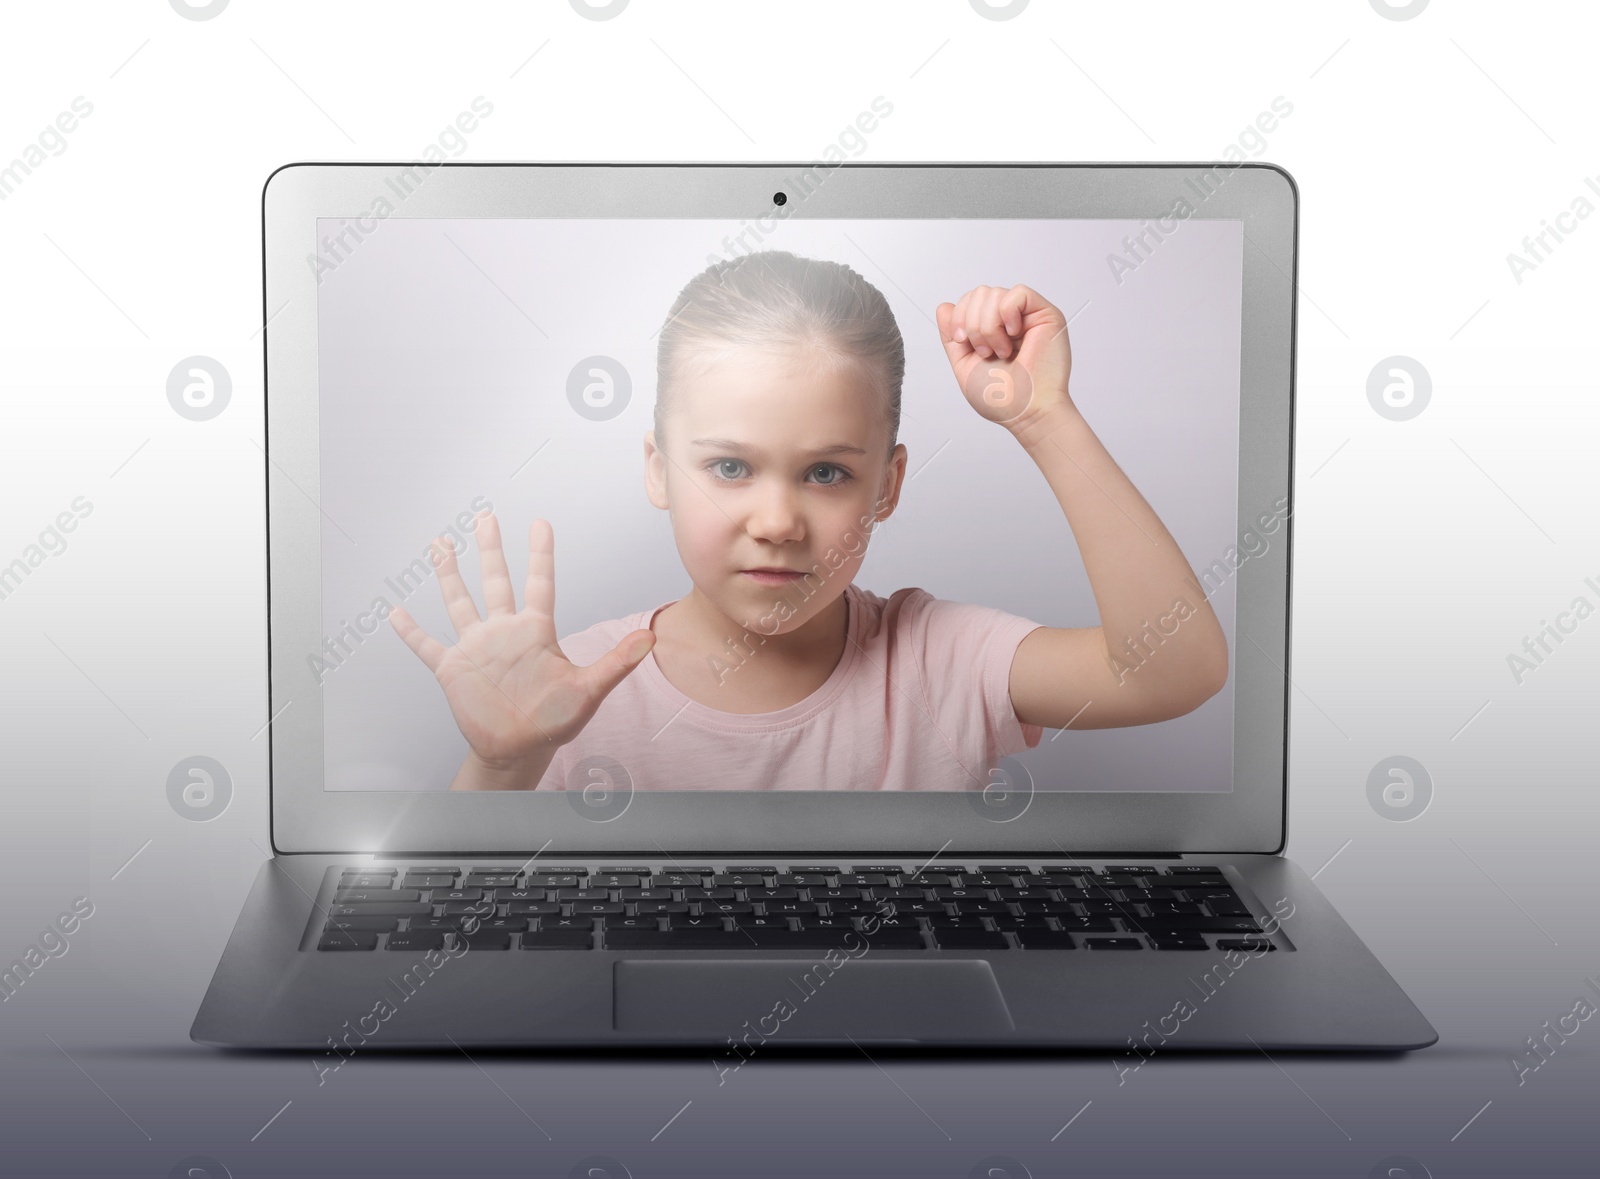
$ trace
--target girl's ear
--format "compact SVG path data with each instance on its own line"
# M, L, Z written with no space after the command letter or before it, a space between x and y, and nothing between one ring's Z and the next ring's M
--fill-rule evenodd
M666 491L665 457L663 451L658 447L653 429L644 435L645 485L647 495L652 505L659 509L666 510L669 506Z
M875 520L880 521L888 518L896 508L904 480L907 465L908 451L904 444L897 444L890 457L886 472L883 490L878 501L874 506Z

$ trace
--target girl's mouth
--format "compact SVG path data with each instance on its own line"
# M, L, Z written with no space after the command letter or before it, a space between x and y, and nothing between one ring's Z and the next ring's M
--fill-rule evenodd
M766 568L743 570L742 574L760 584L765 585L784 585L804 577L804 572L800 571L767 567Z

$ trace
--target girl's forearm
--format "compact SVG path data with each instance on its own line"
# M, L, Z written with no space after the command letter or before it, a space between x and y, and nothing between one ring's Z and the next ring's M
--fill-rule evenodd
M555 747L551 746L548 752L541 751L516 761L491 763L479 758L475 752L469 751L449 788L455 791L478 790L535 790L553 760Z
M1226 677L1228 653L1224 633L1186 558L1172 536L1072 403L1067 401L1015 426L1011 432L1039 466L1062 508L1079 548L1096 601L1109 656L1121 662L1161 669L1155 676L1130 675L1128 685L1168 696L1210 695ZM1154 630L1160 636L1154 644L1142 637Z

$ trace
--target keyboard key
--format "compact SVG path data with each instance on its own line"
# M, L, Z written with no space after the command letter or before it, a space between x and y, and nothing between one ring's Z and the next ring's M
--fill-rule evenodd
M837 880L840 887L868 887L888 884L887 875L880 873L853 873L838 875Z
M855 931L859 937L875 948L885 948L896 949L901 948L920 949L925 948L922 931L916 928L887 927L881 921L878 926L870 933L864 930Z
M374 950L377 944L377 933L371 933L339 931L324 934L318 944L318 951L341 951Z
M589 930L541 930L535 932L525 933L521 936L521 948L525 950L589 950L592 946L593 936Z
M1220 950L1229 950L1255 952L1263 952L1275 950L1275 945L1270 941L1264 938L1222 938L1218 940L1217 945Z
M1131 917L1124 915L1122 920L1139 931L1153 934L1158 931L1209 932L1231 934L1260 934L1261 928L1254 918L1190 916Z
M1198 903L1181 901L1155 901L1147 904L1150 914L1157 917L1171 915L1202 915L1204 911Z
M647 866L602 866L596 870L601 875L630 875L646 876L650 875L651 869Z
M726 869L729 874L742 874L775 875L779 870L776 866L768 865L731 865Z
M1093 916L1117 916L1124 913L1137 914L1137 910L1131 902L1122 902L1107 900L1085 900L1072 903L1074 908L1081 909L1084 915ZM1070 912L1068 908L1049 909L1057 914Z
M1046 929L1024 928L1016 931L1019 942L1025 949L1049 949L1068 950L1077 948L1078 940L1070 933Z
M678 873L667 873L650 876L651 887L675 888L700 887L704 884L704 878L701 874Z
M1204 951L1209 948L1204 938L1195 934L1189 935L1165 935L1152 937L1152 942L1157 950L1192 951Z
M654 930L659 928L659 920L655 915L643 916L614 915L606 916L603 923L606 930L623 929L645 929Z
M763 887L767 884L765 876L760 874L739 873L713 875L712 880L714 886L737 888L742 887Z
M428 916L431 912L431 905L423 903L410 903L386 904L365 903L357 905L346 905L336 904L329 907L328 918L343 917L374 916L402 917L411 916Z
M455 915L442 917L413 917L408 924L411 931L447 931L461 929L465 923L477 919L467 916Z
M456 931L448 934L454 946L458 946L464 943L470 951L508 950L510 933L499 931L474 931L470 932Z
M574 888L580 886L580 878L577 874L563 873L531 873L524 878L523 885L529 888Z
M442 949L445 936L444 931L408 931L389 934L386 944L386 950L397 951L421 951Z
M926 918L928 924L933 930L948 929L965 929L980 930L985 929L985 918L978 916L967 916L933 915ZM1009 918L1019 924L1032 919L1026 918ZM990 918L998 922L1006 918ZM1045 925L1040 921L1037 925L1042 929Z
M829 875L817 873L791 873L776 875L775 880L776 885L780 887L790 886L823 887L828 887Z
M636 911L639 915L664 914L683 914L688 912L689 906L686 902L664 901L640 901L635 906Z
M905 870L899 865L852 865L852 871L857 874L882 873L892 875L899 875Z
M599 873L589 877L589 885L594 888L641 888L641 875L636 873Z
M408 874L428 875L439 874L454 876L460 874L461 868L454 866L420 865L407 868Z
M819 911L819 906L815 903L803 901L768 901L763 903L764 911L770 915L793 915L814 914Z
M665 931L645 930L607 930L603 936L606 949L623 950L731 949L751 949L750 939L742 933L720 929L670 929Z
M573 916L599 916L621 914L625 911L624 905L619 902L591 901L573 901L570 906L570 910Z
M537 919L538 929L542 932L582 930L587 934L592 931L594 923L592 918L585 916L542 916Z
M541 901L546 900L548 890L540 888L511 888L503 887L494 889L493 896L497 902L522 901Z
M392 878L398 875L398 869L393 867L368 867L351 867L343 869L342 875L346 877L357 875Z
M334 918L328 920L325 926L325 931L332 932L339 930L357 932L389 932L397 929L400 920L396 917L364 916Z
M1028 913L1020 916L1003 914L992 915L987 918L998 930L1016 930L1026 928L1049 929L1045 915ZM984 918L970 917L962 920L978 921Z
M525 916L509 916L507 917L487 917L478 921L475 928L481 931L497 931L518 932L525 931L529 926L529 919Z
M862 890L858 888L822 888L814 887L808 890L811 899L815 901L832 900L858 900L862 898Z
M514 888L518 883L518 873L476 873L468 875L463 882L463 887L496 888Z
M727 901L707 901L697 903L693 908L702 915L748 913L753 912L753 906L750 902Z
M435 889L430 892L430 899L432 903L438 903L456 901L477 901L482 899L482 890L478 888L453 888L451 889Z
M492 899L487 898L477 901L457 901L447 902L443 907L444 915L469 915L481 917L495 916L496 906Z
M1137 903L1146 903L1154 901L1176 900L1183 899L1188 894L1193 900L1192 895L1171 888L1161 887L1153 888L1131 888L1121 890L1123 896L1128 902Z
M334 900L341 904L360 904L378 902L396 903L407 902L418 902L422 895L416 890L401 890L384 887L375 889L343 889L336 891Z
M1173 875L1185 876L1204 875L1221 875L1221 870L1218 866L1202 865L1185 865L1170 866L1167 871Z
M668 929L706 929L721 930L725 928L725 923L722 917L714 915L706 916L695 914L670 914L668 921Z
M967 929L936 929L933 934L940 949L984 950L1010 948L1004 933Z
M1213 915L1245 917L1251 915L1248 908L1233 892L1221 893L1205 890L1192 890L1187 894L1191 901L1204 904Z
M623 901L671 901L674 896L674 890L667 888L650 888L635 887L619 889L620 897Z
M605 901L610 899L610 891L604 888L574 887L557 889L557 898L563 902L568 901L591 900Z
M392 875L371 874L346 875L341 878L338 885L339 890L358 889L375 889L388 890L393 888L394 882Z
M792 887L758 888L753 887L746 890L746 897L749 901L794 900L798 899L798 891Z
M878 930L870 934L857 930L835 930L814 928L791 931L763 930L748 931L761 949L792 950L813 950L844 946L856 946L865 941L872 949L926 949L923 934L914 930Z
M720 887L711 889L693 888L684 888L683 893L683 899L687 901L710 900L733 900L737 898L737 893L733 888Z
M1140 950L1145 948L1142 940L1134 937L1090 937L1084 939L1085 948L1093 950Z
M977 866L979 872L985 874L1012 875L1020 873L1026 873L1030 870L1026 865L1014 864L981 864Z
M455 883L455 876L451 874L420 874L407 876L401 880L400 887L404 889L427 889L442 888L447 889L453 887Z

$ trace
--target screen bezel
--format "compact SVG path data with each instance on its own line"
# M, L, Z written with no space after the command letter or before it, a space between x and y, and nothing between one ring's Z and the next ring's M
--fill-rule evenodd
M1290 174L1271 164L1018 164L844 163L660 164L290 163L271 174L263 189L263 275L268 529L269 781L274 851L327 854L627 854L649 858L722 852L966 854L1278 853L1286 842L1289 605L1293 520L1292 476L1298 192ZM1020 817L999 823L981 816L963 792L638 792L623 814L603 823L583 817L562 792L325 791L320 691L302 656L322 643L316 274L311 264L317 218L370 216L379 196L394 206L390 216L441 218L848 218L1159 218L1183 196L1194 207L1193 218L1243 221L1238 532L1262 531L1258 521L1284 502L1288 510L1268 550L1238 567L1234 665L1234 782L1232 792L1039 791Z

